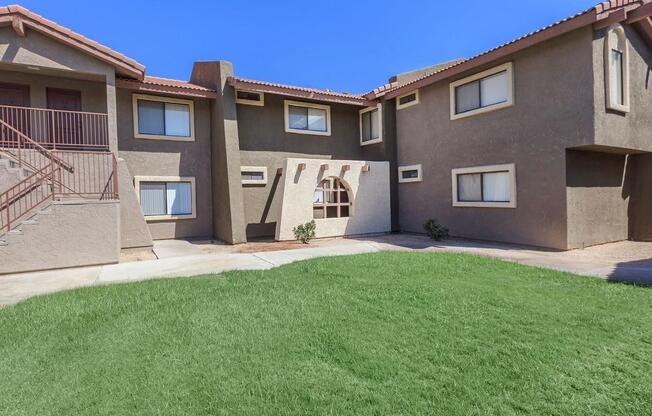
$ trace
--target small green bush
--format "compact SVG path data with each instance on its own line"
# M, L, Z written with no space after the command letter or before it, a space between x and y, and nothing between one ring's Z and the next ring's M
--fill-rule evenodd
M432 239L438 241L445 239L449 237L449 230L445 227L440 224L434 219L430 219L424 223L423 227L427 235Z
M307 244L315 237L316 224L314 220L311 221L293 228L293 232L296 239L301 241L302 243Z

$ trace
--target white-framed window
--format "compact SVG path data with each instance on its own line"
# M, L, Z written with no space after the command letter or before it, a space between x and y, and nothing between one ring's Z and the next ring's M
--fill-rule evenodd
M285 114L285 131L291 133L331 136L331 115L330 106L289 100L284 100Z
M510 62L462 79L461 79L450 84L450 104L451 120L455 120L487 112L501 109L512 106L514 102L513 91L513 64Z
M371 107L363 109L359 111L360 125L360 145L367 145L382 142L382 105L379 104L375 107Z
M147 221L168 220L191 219L196 218L196 200L195 177L145 176L134 176L134 184L143 215Z
M244 185L263 185L267 184L267 167L253 166L241 166L241 183Z
M417 165L401 166L398 169L398 175L399 175L398 179L399 183L403 183L420 182L422 181L422 164L415 164Z
M628 112L630 108L629 75L629 56L627 38L624 29L620 24L610 26L606 35L604 56L605 66L606 104L608 109L624 112Z
M420 100L419 89L411 92L401 95L396 98L396 109L399 110L413 106L419 104Z
M453 169L452 173L453 207L477 207L500 208L516 208L516 189L515 164L498 165Z
M256 92L243 90L236 90L235 95L236 93L236 103L247 105L260 106L264 106L264 93L260 92Z
M156 96L137 94L133 94L133 105L134 137L141 139L149 139L183 141L194 141L194 104L192 100L188 100Z
M338 178L334 177L330 177L322 180L316 188L313 194L313 219L339 218L343 218L352 216L352 203L349 191L343 182Z

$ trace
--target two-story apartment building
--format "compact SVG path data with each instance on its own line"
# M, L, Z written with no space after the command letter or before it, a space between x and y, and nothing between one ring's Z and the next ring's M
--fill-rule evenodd
M649 173L652 168L652 5L646 1L612 0L470 59L463 59L391 77L389 83L365 94L349 94L238 78L229 61L196 62L187 82L147 76L143 65L18 6L0 7L0 241L1 273L116 262L122 250L151 248L154 239L209 238L236 244L257 238L293 239L293 226L315 219L318 237L368 234L395 231L419 232L426 219L435 218L448 227L454 236L568 249L627 239L652 240Z

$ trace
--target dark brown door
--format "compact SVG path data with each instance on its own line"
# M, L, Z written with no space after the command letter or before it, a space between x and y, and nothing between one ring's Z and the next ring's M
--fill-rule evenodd
M0 105L5 106L10 106L29 107L30 103L30 90L28 85L0 83Z
M81 115L73 112L80 112L82 107L81 102L81 92L76 90L70 90L47 88L47 108L54 110L65 110L60 112L54 112L51 117L50 122L50 140L56 147L68 147L77 148L83 143Z
M11 107L29 107L30 103L30 90L28 85L0 83L0 119L19 131L29 136L30 130L29 112L25 110ZM8 129L2 128L0 131L0 141L4 141L7 146L18 139L18 135L12 132Z

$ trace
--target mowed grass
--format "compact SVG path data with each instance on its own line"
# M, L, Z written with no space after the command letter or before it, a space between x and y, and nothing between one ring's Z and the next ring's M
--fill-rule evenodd
M235 272L222 275L87 288L33 299L0 311L0 415L508 415L644 415L652 413L652 290L466 255L413 253L381 253L357 256L315 259L268 271Z

